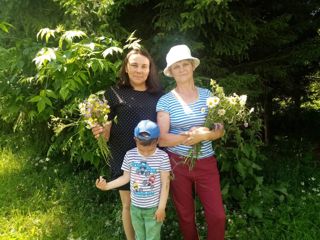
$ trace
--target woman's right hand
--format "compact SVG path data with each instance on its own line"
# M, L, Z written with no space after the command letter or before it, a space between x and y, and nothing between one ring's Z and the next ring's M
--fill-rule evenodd
M100 134L104 132L104 130L102 126L101 125L97 125L92 128L91 129L93 134L96 139L100 136Z
M107 124L105 124L104 127L100 125L97 125L91 129L93 134L96 139L102 134L107 141L109 140L110 133L111 123Z

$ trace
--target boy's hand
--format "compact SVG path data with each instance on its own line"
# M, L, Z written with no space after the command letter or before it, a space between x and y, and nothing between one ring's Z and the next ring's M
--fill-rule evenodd
M166 216L165 211L164 209L160 209L158 208L155 213L154 219L155 218L157 222L162 222L164 221Z
M97 188L104 191L108 190L107 187L107 183L105 179L101 176L97 179L96 178L96 183L95 183Z

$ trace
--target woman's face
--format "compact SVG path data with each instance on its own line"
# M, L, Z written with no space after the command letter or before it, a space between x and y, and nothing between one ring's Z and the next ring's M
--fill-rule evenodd
M193 62L190 60L181 60L181 61L174 63L170 68L171 74L176 81L178 82L182 81L193 80L193 70L194 72Z
M146 86L146 81L148 77L150 70L150 62L148 58L142 55L138 54L133 54L128 58L128 62L126 66L126 71L128 75L131 86L136 90L145 90Z

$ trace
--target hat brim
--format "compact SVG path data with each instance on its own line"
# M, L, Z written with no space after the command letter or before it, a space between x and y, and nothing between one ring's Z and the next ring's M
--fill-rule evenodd
M163 71L164 75L168 77L172 77L172 76L170 72L170 68L174 63L184 60L192 60L195 68L197 68L199 66L200 62L200 60L198 58L192 57L191 58L183 59L173 62L166 66L166 67Z

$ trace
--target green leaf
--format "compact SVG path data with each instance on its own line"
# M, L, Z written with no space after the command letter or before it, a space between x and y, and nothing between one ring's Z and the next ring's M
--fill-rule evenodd
M228 194L230 185L228 182L222 189L221 192L223 196L226 196Z
M52 106L52 103L50 99L46 97L44 97L42 98L46 105Z
M87 76L84 72L80 72L79 75L79 76L82 80L87 81L88 77Z
M246 174L245 166L239 161L237 162L235 167L242 178L243 178L247 175Z
M69 97L69 93L70 91L67 85L65 85L60 89L59 93L62 98L64 101Z
M54 98L55 99L59 98L58 97L54 91L49 89L46 89L46 94L50 97Z
M78 85L83 86L83 84L81 78L78 76L74 76L74 79L76 83L77 81Z
M8 27L14 28L12 27L14 26L6 22L0 22L0 29L5 32L8 33L9 32L9 28Z
M45 101L40 100L37 104L38 113L41 113L45 108Z
M40 96L35 96L28 101L30 102L39 102L41 98Z

